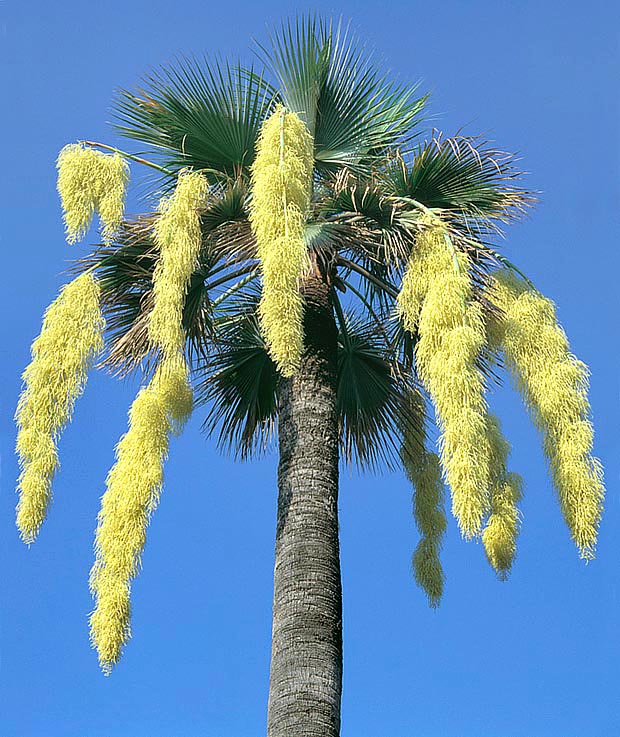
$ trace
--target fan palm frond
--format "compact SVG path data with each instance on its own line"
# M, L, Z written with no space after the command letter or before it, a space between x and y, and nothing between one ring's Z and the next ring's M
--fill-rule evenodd
M216 435L220 447L243 459L266 450L275 437L277 409L278 372L268 353L259 328L257 311L260 293L255 287L227 301L214 319L214 328L217 347L198 368L197 403L210 407L202 428L209 434ZM341 314L339 322L337 404L341 426L341 445L345 462L367 469L377 468L380 463L397 466L401 441L399 434L404 425L413 429L413 436L422 442L423 435L419 430L425 419L411 416L411 404L404 399L412 391L416 391L408 372L395 372L386 349L386 338L376 326L359 316Z
M284 103L305 121L314 139L316 166L319 172L333 172L340 167L365 168L371 160L399 142L409 141L420 119L427 98L417 96L416 86L407 86L395 83L377 71L371 56L350 32L338 25L308 15L285 23L271 36L271 48L260 47L263 57L276 77Z
M265 450L274 432L277 407L277 390L278 374L275 365L269 355L259 327L257 310L260 294L254 289L244 293L236 294L224 303L214 319L214 330L218 346L198 368L197 403L211 406L202 427L209 434L217 434L218 445L243 459Z
M334 198L326 204L334 211L334 219L351 229L351 236L341 250L350 254L370 271L380 270L376 275L384 278L398 270L407 261L414 242L414 232L411 226L411 207L403 207L402 203L389 196L384 187L379 181L355 181L348 186L337 191ZM408 216L403 220L405 212Z
M414 200L429 208L437 208L462 217L474 223L483 221L488 227L491 221L508 222L522 215L535 201L534 195L517 185L522 174L516 166L516 156L495 149L489 142L479 138L460 135L445 139L440 132L435 132L432 138L416 147L412 152L409 164L403 157L397 157L388 168L387 176L394 195Z
M386 339L375 323L353 313L345 314L341 311L338 353L338 380L337 403L341 426L341 437L343 457L347 463L354 464L363 469L375 469L382 464L392 467L398 466L401 441L399 430L404 424L411 427L415 437L423 438L416 428L420 427L420 417L410 417L410 403L405 401L408 393L416 390L409 374L396 372Z
M145 361L147 370L154 355L148 336L147 323L152 304L152 279L158 256L153 236L154 213L125 221L115 244L99 245L92 254L76 264L76 270L95 269L101 286L102 302L107 325L107 353L102 363L113 372L122 375L128 374ZM246 193L241 182L233 181L228 186L214 189L209 203L201 213L203 244L197 269L190 280L183 316L183 322L187 338L188 359L192 362L205 356L212 337L211 303L230 287L230 283L255 270L255 242L246 215Z
M283 24L260 51L278 90L255 71L185 57L147 77L141 90L120 92L116 105L118 131L144 145L174 173L187 166L204 171L210 182L209 200L201 214L203 245L198 266L191 279L183 315L188 355L198 380L200 401L210 406L204 428L218 435L219 445L243 457L265 448L274 433L278 374L266 352L257 317L259 263L249 220L249 174L261 125L277 101L301 115L313 136L315 149L314 192L304 236L309 253L330 284L339 324L338 393L344 459L363 467L397 463L403 423L418 427L420 418L407 418L408 396L414 389L416 336L405 331L395 314L395 304L404 270L415 250L422 215L430 208L443 218L455 249L467 252L474 290L471 297L482 305L484 315L492 319L493 307L484 296L489 274L503 260L489 242L501 225L523 213L534 197L520 186L515 158L497 151L485 140L463 136L444 138L439 132L416 147L413 138L426 101L414 88L394 83L376 69L371 55L343 26L308 15ZM152 274L158 259L151 234L154 214L126 222L116 244L100 246L79 268L95 267L100 281L108 326L106 366L122 375L142 365L148 373L152 353L147 327L152 301ZM496 381L497 356L483 353L479 365L487 381Z
M121 90L115 103L115 126L121 135L147 145L150 155L159 159L169 169L175 171L188 167L203 171L217 181L220 177L236 177L241 173L247 173L253 161L255 145L261 123L273 104L276 94L270 85L257 73L213 61L181 58L173 65L164 67L145 78L142 87L134 91Z

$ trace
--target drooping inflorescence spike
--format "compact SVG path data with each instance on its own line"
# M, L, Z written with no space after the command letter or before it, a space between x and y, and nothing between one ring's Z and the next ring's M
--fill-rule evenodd
M191 413L193 400L188 368L184 355L185 336L182 322L185 299L191 277L196 267L201 245L200 209L204 202L208 186L204 177L200 173L182 172L174 194L160 204L160 214L155 226L155 240L160 254L153 278L154 305L149 317L149 337L159 350L160 363L151 382L138 393L129 414L129 428L117 447L116 462L109 474L100 512L95 544L96 558L91 574L91 586L97 605L91 616L91 639L97 649L102 670L108 674L121 655L122 649L130 637L131 604L130 599L131 580L137 575L150 517L158 503L163 481L163 467L168 451L171 435L180 432Z
M491 459L491 513L482 535L482 540L488 560L502 581L506 579L512 567L516 553L516 540L519 532L520 516L517 506L522 494L522 481L519 474L508 472L506 466L510 448L508 441L502 436L499 420L493 415L488 415L488 437Z
M32 360L23 374L24 386L16 412L18 431L16 447L21 469L18 485L20 495L17 511L17 523L22 539L29 544L34 541L45 518L52 496L51 488L53 476L59 465L56 444L61 431L71 418L75 401L83 390L89 369L103 346L104 321L101 313L99 286L91 273L84 273L63 287L59 295L46 311L41 332L32 345Z
M116 461L108 476L100 512L95 544L96 560L91 572L90 583L97 604L90 620L92 642L97 649L101 666L106 674L119 659L124 645L130 637L130 593L131 579L137 575L150 515L157 505L163 481L163 465L168 453L171 426L170 415L154 378L149 386L141 390L132 405L129 415L129 429L117 446Z
M62 149L57 159L58 178L57 185L61 200L68 243L72 244L83 238L91 224L94 213L98 211L103 227L102 233L105 240L110 240L120 227L123 218L126 189L129 178L129 168L124 159L118 154L104 154L89 147L79 144L69 144Z
M426 221L404 277L405 289L399 294L398 307L404 325L410 329L416 329L419 337L416 347L416 370L433 401L437 421L441 431L440 453L446 479L452 492L452 509L464 537L468 539L481 533L484 520L490 509L490 457L487 435L487 410L484 381L478 365L479 357L485 341L485 331L480 306L471 300L472 288L469 272L469 260L466 254L454 250L445 226L437 217Z
M415 428L417 437L414 437L414 429L405 425L401 428L403 437L401 451L401 457L407 476L414 488L413 501L413 512L415 521L421 536L412 558L412 564L415 581L426 593L430 606L434 608L439 605L443 593L444 575L440 557L443 537L446 529L446 520L444 510L444 490L439 459L435 453L428 452L425 447L425 430L423 421ZM424 417L423 398L416 392L412 392L408 400L416 405L415 416Z
M278 107L263 125L257 145L256 158L252 168L252 197L250 217L257 244L257 250L262 272L263 285L259 311L261 326L270 353L282 375L289 376L296 371L303 348L303 303L299 288L299 282L308 266L308 255L304 240L304 225L312 190L313 158L313 141L305 125L297 115Z
M155 223L154 234L159 256L153 277L153 289L154 303L148 326L150 339L166 355L172 356L183 349L185 339L182 320L186 294L191 276L196 267L202 243L200 217L200 207L204 205L208 184L204 176L197 172L181 172L174 194L160 202L160 214Z
M157 393L161 398L169 414L170 428L172 433L176 435L180 433L191 415L193 408L193 393L189 379L189 369L183 355L179 353L175 356L167 356L160 364L152 384Z
M421 535L421 538L413 554L412 563L416 583L424 590L428 597L430 606L434 608L438 606L443 595L444 575L439 555L441 550L442 541L447 525L444 509L444 489L441 474L440 460L436 453L427 452L424 457L422 465L411 478L416 490L413 498L414 504L414 518Z
M588 368L571 353L567 337L557 320L553 303L508 270L496 273L496 279L489 292L490 298L502 312L490 334L497 347L503 352L506 365L531 414L533 420L543 437L543 444L563 514L572 536L583 559L593 559L604 496L603 472L600 462L592 456L593 432L587 395Z
M413 333L417 331L420 314L426 296L435 276L447 267L445 244L445 228L439 219L428 216L424 216L421 220L422 229L417 236L415 244L415 249L405 271L397 301L399 312L405 329Z

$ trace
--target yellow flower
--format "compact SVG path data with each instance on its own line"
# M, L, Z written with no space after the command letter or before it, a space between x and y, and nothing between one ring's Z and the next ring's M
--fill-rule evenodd
M433 400L437 422L441 431L440 452L444 472L452 493L452 508L462 533L467 539L480 534L485 517L489 511L490 459L487 438L487 410L484 381L478 366L480 353L485 343L485 329L479 305L471 301L472 287L469 272L470 264L467 255L454 251L444 224L437 218L426 222L413 252L403 281L404 289L399 296L399 310L404 324L408 329L416 330L419 337L416 347L416 371Z
M430 606L434 608L439 605L443 593L444 575L440 559L441 546L446 527L446 520L444 510L444 492L439 457L434 453L428 452L424 447L425 437L424 426L422 422L419 428L404 427L401 456L407 476L414 488L413 501L413 515L421 537L413 555L412 562L415 581L427 594ZM412 392L408 400L418 405L418 416L424 417L423 398L416 392Z
M482 538L487 558L501 579L506 579L513 564L516 553L516 541L519 531L520 517L517 504L522 494L522 481L519 475L507 471L506 466L510 445L502 436L498 418L489 414L488 423L488 438L491 456L491 513L483 532Z
M421 309L433 279L436 275L449 270L452 259L450 252L445 247L446 231L444 226L438 218L426 215L421 218L422 228L416 239L415 248L404 274L399 294L397 298L397 308L405 329L413 333L417 331L418 323Z
M104 326L99 300L99 286L91 273L85 273L64 286L59 295L46 311L41 332L32 345L32 360L23 374L24 387L19 400L16 416L18 431L16 447L21 468L18 486L20 497L17 509L17 523L22 539L29 544L34 541L45 518L52 497L51 488L53 476L59 465L56 444L61 431L71 418L76 398L82 393L90 366L103 346L102 334Z
M130 599L131 581L138 573L149 520L158 503L163 483L163 466L168 453L171 433L180 428L191 412L192 399L186 363L180 359L164 359L148 386L140 391L130 408L128 430L117 445L116 462L108 475L106 492L103 496L95 543L96 559L91 572L90 582L92 591L96 599L96 607L91 616L91 638L98 652L100 663L106 675L120 658L122 649L130 637Z
M567 338L556 317L553 303L507 270L498 273L489 296L502 312L491 333L497 348L501 348L507 366L543 439L543 445L564 517L582 558L593 559L604 496L603 474L600 462L592 456L593 432L587 395L588 368L571 353Z
M71 144L64 147L60 152L57 163L58 175L57 187L61 198L68 242L72 244L83 238L90 226L95 212L99 213L103 227L103 238L109 241L115 234L122 223L126 190L129 177L129 169L123 158L118 154L107 155L80 144Z
M107 488L103 497L95 543L96 558L91 573L91 588L97 602L90 621L92 641L98 652L101 667L107 675L121 656L122 649L131 635L130 623L131 611L130 595L132 579L137 575L150 517L157 505L162 488L164 463L168 453L171 434L180 432L191 413L193 400L188 367L184 357L185 335L182 322L186 294L191 277L196 268L201 246L200 209L207 193L208 183L200 173L183 172L179 176L174 194L160 204L160 214L155 226L155 238L159 251L159 259L153 277L154 306L149 316L149 336L160 352L160 363L149 385L141 390L134 401L129 414L129 428L117 446L116 461L107 478Z
M182 320L186 294L191 277L196 268L202 243L200 217L200 208L204 206L208 185L203 175L197 172L181 172L174 194L160 203L160 213L154 228L156 244L159 250L159 258L153 276L154 305L149 318L149 336L165 355L172 355L184 349L185 337Z
M159 366L153 379L152 385L162 400L167 409L171 431L175 434L179 434L191 415L193 408L193 394L189 378L189 369L183 356L179 352L176 356L166 357Z
M308 267L308 256L304 238L305 216L310 203L313 167L313 141L304 124L295 114L278 107L263 125L257 145L256 157L252 170L252 197L250 219L256 239L263 280L262 294L259 308L260 322L270 353L283 376L291 376L297 369L303 348L303 303L298 284Z

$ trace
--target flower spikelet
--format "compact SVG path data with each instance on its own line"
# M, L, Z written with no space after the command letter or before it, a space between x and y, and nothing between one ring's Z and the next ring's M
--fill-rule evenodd
M491 460L491 513L483 532L482 539L489 562L502 580L506 579L511 569L516 553L516 540L519 532L520 516L517 505L522 495L522 478L517 474L508 472L506 468L510 445L502 435L498 419L492 415L488 416L488 437Z
M104 154L82 144L69 144L62 149L57 160L58 175L57 186L61 199L68 243L72 244L83 238L90 226L95 212L99 213L103 227L102 233L105 240L109 240L114 236L121 224L123 218L126 189L129 178L129 170L127 164L119 154Z
M102 234L105 241L111 240L120 228L124 214L126 191L129 178L129 168L127 162L118 154L105 155L100 153L100 193L97 208L103 226Z
M148 329L151 340L167 355L171 355L183 349L185 339L182 320L186 294L191 277L196 268L202 243L200 217L200 207L204 205L208 184L204 176L197 172L181 172L174 194L160 203L160 214L156 221L154 233L159 256L153 277L154 306L150 315Z
M513 380L543 438L543 446L565 520L583 559L593 559L604 498L603 472L600 461L592 456L593 435L588 398L588 368L571 353L567 337L557 320L553 303L507 270L499 272L490 293L491 300L501 309L503 316L494 332Z
M444 574L440 558L443 537L446 529L446 521L444 509L444 491L439 458L435 453L428 452L424 446L424 439L414 438L412 428L404 427L401 456L407 476L414 488L413 501L413 515L421 537L413 555L412 564L415 581L426 593L430 606L434 608L439 605L443 593L444 581ZM423 400L420 395L412 393L410 400L421 404ZM424 434L424 427L417 428L419 434Z
M449 267L451 259L451 255L445 247L445 229L439 219L427 216L422 216L421 221L422 228L416 239L415 246L404 274L399 294L397 298L397 308L404 326L406 330L415 333L417 329L421 309L426 295L435 276L439 273L445 272Z
M259 313L260 323L269 351L283 376L291 376L297 369L303 348L303 303L299 288L300 280L308 267L308 256L304 238L305 219L312 191L313 155L313 141L305 125L297 115L279 107L264 123L258 140L256 158L252 168L252 198L250 218L256 241L263 282Z
M129 414L129 428L117 446L116 461L107 478L107 488L102 500L95 545L96 559L91 572L90 585L96 600L96 606L90 621L92 642L98 651L100 663L105 673L109 673L113 665L118 662L123 647L129 639L131 610L130 599L131 581L138 573L149 520L158 503L163 483L163 465L168 453L171 434L179 431L191 412L192 398L185 361L179 356L177 360L167 359L161 363L148 386L142 389L134 401Z
M83 390L89 369L103 346L104 321L101 313L99 287L92 274L85 273L64 286L59 295L46 311L41 332L33 343L31 350L32 360L23 374L24 388L20 397L16 413L18 431L16 448L21 469L18 486L20 496L17 508L17 524L22 538L27 544L34 541L45 518L51 499L52 479L59 465L56 444L62 430L71 418L75 401Z
M437 422L441 431L440 456L446 479L452 493L452 509L464 537L468 539L481 533L483 522L489 511L490 458L487 436L487 410L484 381L478 366L480 353L485 343L485 329L480 306L471 300L472 292L468 257L463 253L454 251L445 231L443 239L435 232L424 241L425 255L429 276L415 305L421 301L420 313L408 311L410 302L401 301L401 312L409 315L410 325L417 325L419 338L416 348L416 370L433 401ZM438 230L439 224L431 227Z
M447 525L444 510L444 496L439 457L434 453L425 453L420 467L409 475L415 486L413 505L414 516L421 538L413 554L412 563L416 582L427 594L430 606L434 608L439 605L443 593L444 575L439 555L441 550L442 540Z
M183 355L179 353L175 356L165 358L158 368L153 378L152 386L161 398L167 410L171 431L175 434L179 434L192 413L193 405L193 394L189 379L189 370Z

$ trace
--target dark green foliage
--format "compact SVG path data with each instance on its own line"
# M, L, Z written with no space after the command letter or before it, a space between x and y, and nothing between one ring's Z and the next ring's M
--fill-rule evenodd
M374 468L383 463L389 466L397 460L400 446L399 425L395 420L408 413L407 394L414 389L412 383L404 374L399 376L394 370L395 365L386 333L381 331L374 321L368 321L361 317L342 314L340 324L338 355L338 383L337 400L342 432L343 458L348 462L357 462L360 467ZM404 421L413 424L413 418L406 417Z
M268 353L258 325L257 308L260 294L254 289L245 294L233 297L225 303L214 321L214 342L218 347L196 368L199 379L197 397L198 403L211 406L203 427L210 433L217 432L220 447L230 450L244 458L253 452L265 448L274 431L277 406L277 371Z
M240 173L247 172L253 161L255 142L262 122L274 100L275 92L261 77L252 72L207 60L181 59L177 64L162 69L146 78L143 87L135 91L121 91L116 103L116 127L122 135L148 145L150 152L158 157L166 167L175 171L185 167L201 169L217 181L222 177L237 177Z
M415 200L430 208L439 208L472 220L481 220L489 222L495 219L506 222L525 210L532 201L532 197L517 186L516 182L522 174L515 168L515 157L495 149L484 141L473 137L459 136L444 139L439 132L430 139L416 147L407 161L400 156L388 169L388 180L394 195Z

